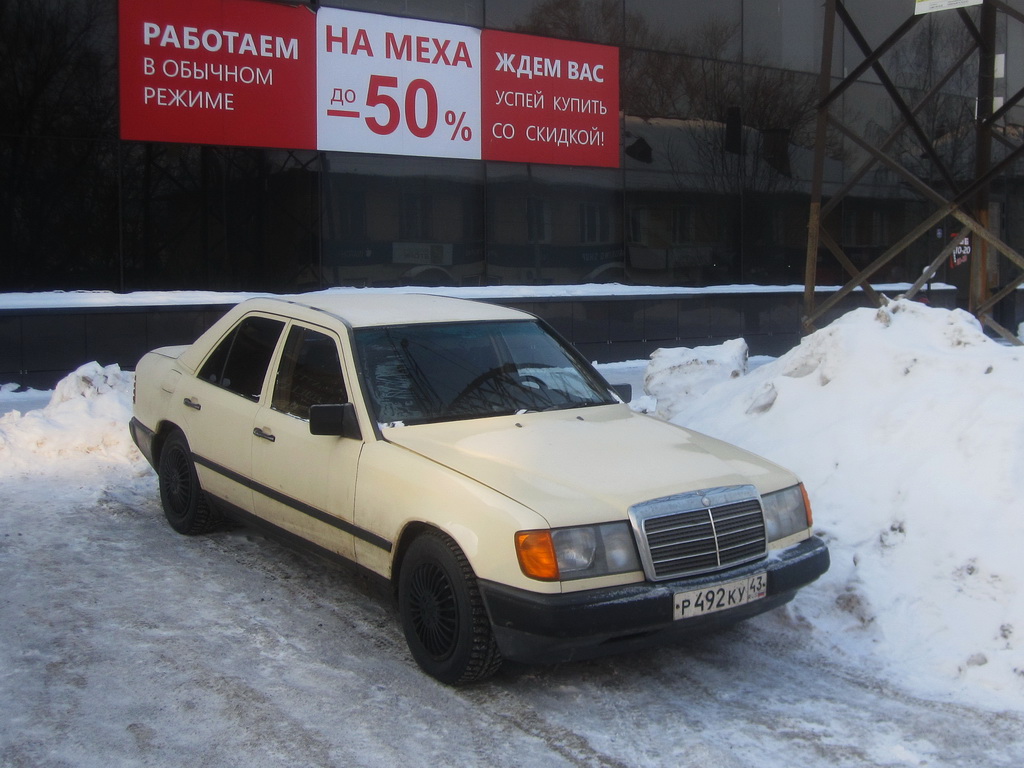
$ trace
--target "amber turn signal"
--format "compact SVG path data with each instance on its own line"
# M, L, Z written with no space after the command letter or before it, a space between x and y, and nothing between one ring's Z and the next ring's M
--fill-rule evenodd
M550 530L521 531L515 534L516 551L521 568L524 574L531 578L548 581L555 581L559 579L559 568Z
M809 528L813 527L813 516L811 504L805 487L803 483L800 483L800 487L803 497L806 513L807 526Z

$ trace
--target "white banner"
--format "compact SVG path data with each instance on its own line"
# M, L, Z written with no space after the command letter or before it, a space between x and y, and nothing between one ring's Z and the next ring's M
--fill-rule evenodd
M984 0L916 0L915 15L978 5L982 4Z
M481 157L480 128L480 30L469 27L335 9L320 8L317 15L318 70L317 75L317 130L319 150L476 159Z

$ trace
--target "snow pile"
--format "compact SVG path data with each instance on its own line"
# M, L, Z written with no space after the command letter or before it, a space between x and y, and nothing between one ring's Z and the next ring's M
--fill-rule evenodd
M131 439L127 426L130 419L134 374L121 371L117 364L105 367L93 362L82 366L57 384L46 407L24 413L14 409L0 416L0 475L21 471L52 460L71 461L87 456L97 456L118 461L138 462L141 458ZM11 398L10 387L5 387L5 401L17 402L17 398Z
M656 350L652 355L644 377L644 391L657 400L656 415L667 420L680 409L687 398L703 393L721 381L739 377L747 373L748 347L743 339L735 339L718 346L703 346L691 348L664 348Z
M722 381L703 393L691 391L684 377L669 397L675 404L672 421L746 447L795 470L808 485L817 527L829 542L833 563L830 572L792 604L791 617L815 625L815 636L847 655L879 665L885 673L939 694L957 686L997 700L1021 701L1024 694L1024 444L1024 352L989 340L971 315L900 300L878 310L858 309L808 338L784 356L742 377Z

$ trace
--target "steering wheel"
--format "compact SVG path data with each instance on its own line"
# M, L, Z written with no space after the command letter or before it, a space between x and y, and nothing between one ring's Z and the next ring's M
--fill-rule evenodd
M495 411L511 404L525 407L526 403L520 402L525 399L532 405L551 405L553 401L550 395L550 387L544 380L533 374L516 374L519 367L527 369L549 367L541 364L527 364L520 366L510 363L489 370L469 382L458 395L453 398L448 406L448 412L464 410L467 406L478 405L485 411L492 407ZM545 401L541 404L536 402L539 396Z

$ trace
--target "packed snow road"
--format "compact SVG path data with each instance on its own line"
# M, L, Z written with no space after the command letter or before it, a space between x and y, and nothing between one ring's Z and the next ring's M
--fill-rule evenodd
M5 585L0 607L0 763L4 766L424 766L451 765L509 766L1020 766L1024 760L1024 716L916 698L872 676L871 670L845 668L803 642L809 627L790 624L786 610L678 648L556 667L509 668L485 684L462 689L445 688L420 672L407 653L391 602L356 575L297 553L242 527L193 540L175 535L162 519L153 477L135 465L73 462L5 478L0 486L0 581Z

